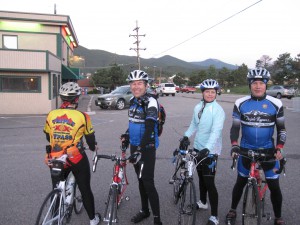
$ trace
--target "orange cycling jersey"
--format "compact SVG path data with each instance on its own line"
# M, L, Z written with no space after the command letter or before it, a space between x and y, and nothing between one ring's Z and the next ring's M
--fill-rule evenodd
M50 136L51 153L50 154L52 158L60 157L65 151L68 155L68 157L71 162L76 163L81 160L82 156L78 148L81 143L81 138L85 135L93 134L94 132L90 117L87 114L74 109L57 109L52 111L48 114L44 128L44 132ZM46 156L46 160L49 158Z

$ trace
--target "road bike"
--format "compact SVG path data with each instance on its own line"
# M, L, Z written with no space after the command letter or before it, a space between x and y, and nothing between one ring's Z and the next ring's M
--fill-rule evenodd
M250 165L250 170L248 179L244 193L243 201L242 218L242 225L253 225L255 224L260 225L263 217L270 221L271 218L270 213L265 213L265 196L268 189L268 185L265 178L261 163L266 161L267 158L273 160L274 156L274 152L270 153L262 151L246 150L240 150L233 159L233 163L231 167L234 170L236 166L236 162L239 155L241 155L251 160ZM284 166L286 162L286 158L280 159L280 169L275 173L279 174L284 170ZM227 225L231 225L235 224L235 221L229 220L225 222ZM269 159L268 162L272 162Z
M102 158L105 159L110 159L115 162L113 167L113 171L112 182L110 185L109 192L106 203L105 211L104 212L103 221L110 225L113 223L118 223L117 210L123 199L125 191L127 187L128 183L126 172L126 168L127 162L133 160L140 164L140 172L139 176L141 176L143 167L143 163L137 159L141 156L141 152L136 152L126 158L125 150L124 152L123 150L120 158L115 155L103 155L95 153L93 160L93 172L97 171L96 170L98 160ZM129 196L125 196L125 200L129 200Z
M179 209L178 216L178 225L194 225L196 221L196 192L195 185L193 179L193 175L197 166L207 157L204 158L197 163L197 153L192 149L188 150L175 150L176 153L174 157L173 162L175 165L175 170L169 182L171 184L173 184L173 200L175 204L179 203L178 208Z
M67 160L67 154L63 154L61 157L54 159L49 159L49 165L51 170L51 174L60 178L60 181L57 185L47 196L43 202L37 217L35 225L64 225L70 222L73 209L77 215L82 211L83 204L81 194L76 183L74 175L70 171L67 176L65 165Z

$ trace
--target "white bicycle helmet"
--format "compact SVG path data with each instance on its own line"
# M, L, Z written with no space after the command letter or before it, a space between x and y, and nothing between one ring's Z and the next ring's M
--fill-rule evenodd
M200 84L200 88L202 92L206 89L215 89L217 91L219 89L219 85L217 81L212 79L207 79L205 80Z
M263 68L254 68L256 69L249 70L247 76L248 83L250 84L252 83L254 79L261 79L266 83L268 82L271 77L269 71Z
M71 102L81 95L81 89L77 83L73 82L67 82L60 87L59 94L62 100L65 101Z
M131 72L128 76L127 81L130 82L141 80L146 81L144 82L148 82L149 78L148 79L148 74L145 72L141 70L135 70Z

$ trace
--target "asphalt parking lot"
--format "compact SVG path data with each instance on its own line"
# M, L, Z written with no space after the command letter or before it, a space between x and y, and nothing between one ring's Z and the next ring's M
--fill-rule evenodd
M42 131L46 115L20 115L16 116L0 115L0 163L1 167L0 204L0 225L23 224L33 224L41 204L46 195L51 190L49 171L43 162L45 145L48 144ZM160 97L159 101L164 105L167 113L167 119L157 152L156 175L155 179L161 202L161 213L164 224L176 224L177 207L172 203L172 186L167 183L174 168L171 162L171 153L178 145L178 141L189 125L193 108L200 98L200 94L180 94L173 97ZM300 224L300 220L297 214L300 208L300 197L299 193L300 175L299 169L300 161L299 147L300 113L294 112L292 100L282 99L285 108L286 126L288 134L285 150L288 160L286 175L281 177L281 183L284 200L282 213L288 224ZM79 109L90 113L101 152L105 154L119 153L119 137L126 129L128 121L127 116L127 110L102 110L94 105L93 96L82 96ZM237 174L230 169L231 163L230 153L229 132L231 125L231 113L235 99L241 96L221 95L218 100L224 109L226 116L223 132L223 150L218 163L218 172L216 178L216 182L219 194L219 216L221 225L230 206L232 188ZM92 187L95 197L96 210L103 214L106 198L111 180L113 163L108 160L101 160L98 164L97 172L92 175ZM132 224L129 219L140 209L137 182L133 169L129 164L127 172L130 183L126 191L131 200L123 202L119 210L120 225ZM85 211L78 216L74 214L70 224L87 224L88 219ZM209 211L197 211L197 225L206 224L209 215ZM241 224L241 202L239 207L237 224ZM144 225L153 223L152 217L139 224ZM267 198L267 209L273 215L269 198ZM273 225L273 221L263 221L263 224ZM92 156L92 152L87 152L88 156ZM196 175L195 179L196 185L198 181Z

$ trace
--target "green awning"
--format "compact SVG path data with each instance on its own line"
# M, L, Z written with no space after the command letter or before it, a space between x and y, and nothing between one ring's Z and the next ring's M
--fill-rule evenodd
M73 79L78 80L79 78L79 73L78 75L72 71L72 69L62 64L62 79Z

